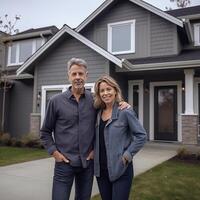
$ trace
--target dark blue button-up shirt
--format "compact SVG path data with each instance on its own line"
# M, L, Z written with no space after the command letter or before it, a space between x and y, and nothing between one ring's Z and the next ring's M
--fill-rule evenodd
M65 92L57 95L51 98L48 104L45 117L40 133L42 141L49 154L52 154L56 149L69 159L72 166L80 166L87 167L87 163L86 159L93 147L95 127L96 111L93 106L93 97L90 91L85 90L84 94L82 94L78 103L72 93L70 88Z

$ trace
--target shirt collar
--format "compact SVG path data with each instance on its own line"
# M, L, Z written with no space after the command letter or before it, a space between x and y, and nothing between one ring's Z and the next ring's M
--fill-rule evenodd
M67 98L70 99L74 97L74 96L71 90L72 86L71 86L67 89L66 94ZM81 96L81 97L85 97L85 92L86 94L85 89L84 87L84 92Z

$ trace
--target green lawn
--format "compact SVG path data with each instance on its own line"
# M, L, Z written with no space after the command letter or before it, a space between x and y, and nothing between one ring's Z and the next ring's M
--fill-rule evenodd
M8 147L0 146L0 166L3 166L12 164L17 163L34 160L43 158L47 158L48 156L47 152L44 150L43 149L29 148Z
M200 164L195 164L185 163L180 161L170 160L154 168L139 176L134 179L134 186L131 191L130 200L200 200ZM99 200L101 199L98 195L91 199L94 200Z

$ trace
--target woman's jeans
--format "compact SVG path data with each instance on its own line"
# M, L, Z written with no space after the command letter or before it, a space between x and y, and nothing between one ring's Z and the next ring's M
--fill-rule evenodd
M72 186L74 180L75 178L75 200L90 200L91 196L92 187L93 181L93 160L91 160L88 167L87 168L77 167L71 166L70 164L63 162L57 162L55 163L54 176L53 183L52 200L69 200L70 195Z
M97 177L97 181L100 193L102 200L128 200L132 182L133 178L133 166L131 161L128 166L124 174L115 181L111 182L109 179L107 170L102 170L100 173L100 177Z

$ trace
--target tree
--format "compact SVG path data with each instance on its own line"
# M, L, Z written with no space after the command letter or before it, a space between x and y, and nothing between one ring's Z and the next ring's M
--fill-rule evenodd
M170 0L171 3L176 3L177 8L184 8L189 6L191 2L190 0ZM165 7L167 11L168 10L172 10L172 8L170 7Z
M3 20L1 16L0 19L0 30L6 33L11 35L15 33L17 33L20 31L17 29L16 28L17 21L21 19L21 16L19 15L15 15L15 16L14 20L10 20L8 17L8 14L6 14L5 13L4 18Z

